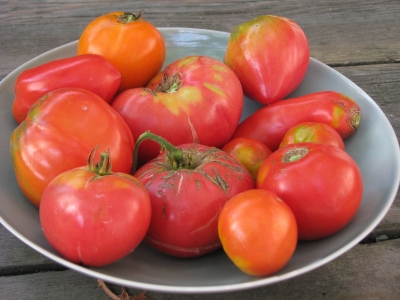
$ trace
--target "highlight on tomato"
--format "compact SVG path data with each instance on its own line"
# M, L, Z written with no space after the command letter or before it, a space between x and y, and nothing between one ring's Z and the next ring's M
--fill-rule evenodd
M267 190L257 189L253 189L238 194L231 198L222 209L218 221L218 232L224 251L236 266L245 273L255 276L267 276L276 273L286 265L295 251L298 239L297 225L295 217L293 213L287 204L275 194Z
M96 148L91 151L86 166L75 168L62 173L55 177L47 186L43 194L39 211L40 221L46 239L55 250L68 260L74 263L97 267L104 266L121 259L133 251L143 239L149 226L151 217L151 206L148 192L135 177L125 173L113 172L110 151L101 152L99 163L94 160Z
M277 150L266 159L260 168L256 183L257 188L269 190L279 196L292 210L297 220L299 239L304 240L314 240L327 237L341 230L353 219L362 201L363 189L363 182L361 173L356 163L350 155L343 150L333 145L305 142L292 144Z
M241 137L229 141L228 143L224 145L221 149L231 155L245 166L255 180L256 180L259 168L263 162L272 152L266 145L259 141L251 138Z
M78 42L77 55L90 53L102 55L112 63L121 74L121 83L117 93L130 88L144 87L161 69L165 60L166 54L166 48L163 36L156 27L142 17L142 12L137 13L117 12L111 12L96 18L89 23L83 31Z

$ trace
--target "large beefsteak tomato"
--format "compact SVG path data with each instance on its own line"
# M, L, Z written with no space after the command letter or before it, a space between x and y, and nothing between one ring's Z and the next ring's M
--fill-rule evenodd
M131 173L132 164L132 154L134 146L134 141L130 130L124 121L112 108L108 103L92 92L77 88L62 88L49 93L37 101L29 111L26 119L14 129L10 142L10 150L14 169L17 181L22 191L29 200L38 206L43 192L48 183L57 175L70 169L86 165L87 156L93 148L100 145L99 151L103 152L109 148L113 159L113 169L117 172Z
M195 141L207 146L222 147L230 138L237 126L241 116L244 100L242 88L236 75L226 65L214 58L205 56L188 56L171 63L164 70L151 80L146 88L130 89L118 95L112 103L112 107L122 116L129 126L135 140L145 131L149 131L164 138L174 145L178 145ZM145 141L139 151L139 159L141 164L157 156L160 150L160 146L151 141Z
M221 247L218 235L218 216L225 203L236 194L255 187L255 183L251 175L244 166L225 152L217 148L194 143L180 145L176 147L162 139L147 132L136 141L136 149L143 139L150 137L161 143L166 150L137 170L134 175L148 190L152 206L152 218L145 241L158 250L170 255L180 257L193 257L205 254Z

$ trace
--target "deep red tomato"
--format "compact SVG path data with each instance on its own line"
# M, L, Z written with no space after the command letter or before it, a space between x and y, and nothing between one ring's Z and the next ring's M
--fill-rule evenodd
M107 60L100 55L88 54L86 55L76 56L52 61L24 71L18 77L15 84L15 97L12 108L13 115L17 123L21 123L26 117L28 111L33 104L40 98L50 92L63 87L74 87L86 89L96 94L109 103L114 97L119 87L121 80L121 76L117 69Z
M230 154L231 155L245 166L255 180L256 180L258 171L260 167L263 162L272 152L268 147L259 141L251 138L240 137L230 141L222 147L222 150Z
M190 56L179 59L167 66L164 70L151 80L147 88L143 88L127 90L116 97L112 104L113 108L122 116L129 126L135 139L147 130L166 139L174 145L189 143L197 140L202 144L220 148L228 141L238 125L241 115L244 101L242 88L236 75L225 65L216 59L205 56ZM160 150L160 146L150 141L145 141L143 145L139 150L139 160L143 163L157 156Z
M343 150L345 149L344 141L337 131L329 125L323 123L311 122L304 122L290 128L283 138L281 142L279 147L281 148L289 144L297 143L302 142L311 142L329 144L336 146Z
M291 20L283 17L270 15L266 15L257 17L249 21L243 23L234 28L229 38L224 61L238 76L241 82L245 94L251 98L263 104L270 104L282 99L288 95L298 86L305 76L308 67L309 57L309 47L307 39L303 31L298 24Z
M358 127L361 119L361 110L358 104L352 99L340 93L332 91L323 91L309 94L277 102L261 108L239 124L232 138L243 137L248 137L256 139L264 143L274 152L279 146L284 136L290 128L302 122L313 122L324 123L334 128L340 135L344 139L348 137L354 133Z
M303 143L291 144L277 150L265 160L259 171L257 179L257 187L271 191L276 194L287 203L292 210L297 220L299 235L299 239L306 240L314 240L329 236L339 231L349 223L356 213L362 200L363 188L362 176L356 162L346 152L335 146L323 144L303 142Z
M92 152L89 158L87 167L76 168L62 173L53 179L46 188L43 194L39 211L41 224L45 237L54 249L71 262L88 266L102 266L110 264L124 257L134 250L144 238L150 223L151 215L151 205L147 191L136 178L128 174L111 172L111 163L109 153L102 153L100 163L95 163Z
M219 235L224 251L237 267L247 274L257 276L267 276L277 272L285 266L293 255L297 244L298 236L296 220L294 215L289 206L282 201L279 197L270 191L258 189L253 189L236 195L229 200L222 209L219 217L218 228Z
M176 257L193 257L203 255L221 247L218 235L218 216L221 209L228 200L239 192L254 188L255 182L245 167L225 152L219 149L199 144L186 144L175 147L164 141L162 143L166 150L140 168L134 175L148 190L152 206L152 218L146 238L147 243L162 252ZM136 148L141 142L142 138L150 134L146 133L136 141Z
M10 142L10 148L12 160L17 181L22 191L30 201L39 206L41 196L48 183L57 175L70 169L86 165L87 155L94 147L100 145L99 152L109 149L113 158L113 171L127 173L131 171L134 142L131 132L122 118L113 110L111 106L98 96L93 93L83 89L73 88L62 88L49 93L36 102L30 110L25 120L13 131Z
M88 54L86 53L100 54L109 60L118 70L121 74L122 80L119 88L119 92L131 88L144 87L152 77L156 75L162 68L166 55L166 48L164 40L161 34L156 27L142 18L141 13L110 12L104 15L97 17L88 24L80 36L78 43L77 54Z

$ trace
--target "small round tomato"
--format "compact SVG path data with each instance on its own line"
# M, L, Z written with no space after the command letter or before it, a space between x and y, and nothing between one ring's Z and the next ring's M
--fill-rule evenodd
M279 197L270 191L258 189L253 189L238 194L230 199L225 205L221 211L218 222L218 231L222 246L227 255L239 269L248 274L256 276L268 276L278 271L285 266L292 256L295 250L297 243L297 226L295 217L289 206L284 203Z
M89 23L80 36L78 43L77 54L84 54L89 53L102 55L112 63L118 70L121 74L121 82L118 93L129 88L144 87L161 69L166 56L166 48L164 40L161 34L156 27L142 18L140 13L111 12L96 18Z
M294 126L289 129L283 138L281 143L279 147L281 148L289 144L304 142L313 142L317 143L330 144L338 147L343 150L345 149L344 141L338 132L331 126L324 123L310 122L304 122Z
M102 153L99 165L94 163L92 152L89 158L87 167L76 168L60 174L51 181L44 191L39 211L41 224L45 237L54 249L71 262L78 263L88 266L103 266L114 262L126 256L136 248L144 237L150 224L151 214L151 206L148 192L135 177L125 173L112 173L109 152Z
M266 145L259 141L251 138L240 137L230 141L222 147L222 150L230 154L236 159L243 164L253 177L256 181L257 174L260 167L263 162L272 152Z
M356 214L362 199L363 185L361 173L356 163L351 156L341 149L332 145L305 142L301 143L291 144L277 150L266 159L260 168L257 179L257 188L265 189L273 192L286 202L296 216L300 240L314 240L329 236L337 232L346 226Z

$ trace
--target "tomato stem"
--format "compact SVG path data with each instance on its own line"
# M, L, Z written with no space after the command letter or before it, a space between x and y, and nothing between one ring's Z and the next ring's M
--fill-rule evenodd
M129 13L125 12L121 15L118 15L117 18L118 21L124 24L136 21L137 20L140 18L143 12L143 10L140 11L136 13Z
M162 82L157 86L156 91L156 92L173 93L175 92L181 87L182 83L182 79L181 79L179 74L177 73L173 74L175 75L169 76L166 74L165 73Z
M165 139L148 131L140 135L136 142L134 149L134 154L132 170L132 175L136 171L137 167L137 163L138 149L142 141L147 140L151 140L157 142L161 147L161 151L168 150L167 156L171 164L171 168L174 170L181 168L190 168L194 165L193 160L191 153L188 153L185 157L183 152L181 148L176 147L169 142Z
M111 157L109 149L105 152L100 153L100 162L95 162L94 159L97 150L99 146L98 146L94 148L93 148L90 153L88 157L87 164L87 166L90 171L95 173L101 176L111 174L112 165L111 161Z

